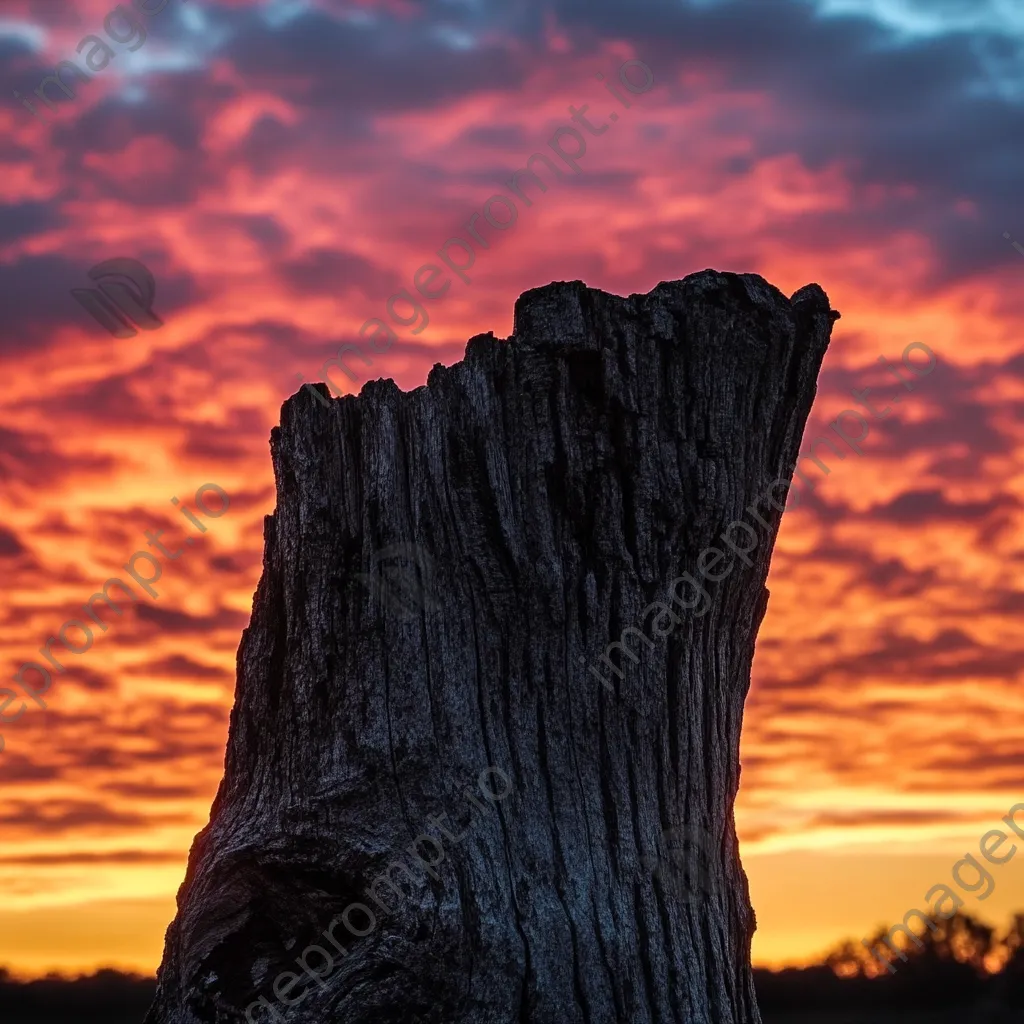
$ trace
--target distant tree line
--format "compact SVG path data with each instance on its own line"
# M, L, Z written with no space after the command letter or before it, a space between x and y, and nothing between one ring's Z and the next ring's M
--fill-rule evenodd
M107 969L101 970L90 976L71 979L50 975L44 978L27 982L15 981L7 970L0 968L0 1020L5 1024L141 1024L153 999L156 985L154 978L145 978Z
M840 1011L852 1022L851 1013L863 1014L863 1021L879 1021L883 1014L900 1012L914 1015L913 1019L956 1020L960 1024L1017 1024L1023 1019L1019 1009L1024 1001L1024 914L1017 914L1003 933L959 911L948 920L939 920L934 931L924 927L895 936L898 952L890 956L900 969L893 975L863 944L847 940L829 952L821 966L775 972L760 970L754 972L760 1007L768 1022L777 1014L816 1011L826 1013ZM868 942L876 950L893 930L883 927Z

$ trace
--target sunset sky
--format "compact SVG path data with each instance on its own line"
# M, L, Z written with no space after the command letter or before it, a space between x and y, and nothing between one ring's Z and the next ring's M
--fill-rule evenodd
M205 825L222 769L237 647L262 567L263 519L275 507L268 439L282 402L387 305L496 192L580 108L604 133L586 137L586 153L502 231L476 220L488 247L429 311L423 331L394 325L400 340L369 367L350 359L358 382L332 377L347 392L381 375L415 388L434 364L456 362L474 333L510 334L514 300L524 289L570 279L625 296L706 268L761 274L787 294L817 281L839 312L807 435L817 435L868 385L886 404L901 388L878 361L925 341L939 362L870 434L861 457L848 454L782 522L744 725L737 822L756 915L755 964L800 963L905 915L1024 795L1024 257L1003 234L1024 244L1024 6L1017 0L321 0L172 0L150 16L124 6L148 34L141 44L108 0L4 0L0 6L0 649L4 687L100 586L164 529L157 596L125 608L81 655L59 647L46 704L0 724L0 962L25 975L108 966L155 971L193 835ZM161 328L115 339L71 295L95 264L120 256L141 260L154 275ZM74 100L51 89L52 112L32 94L41 79L95 32L116 54L86 82L66 73ZM997 868L988 900L965 896L965 910L999 925L1024 904L1024 854ZM625 93L617 69L641 60L655 76L649 92ZM37 118L12 93L36 99Z

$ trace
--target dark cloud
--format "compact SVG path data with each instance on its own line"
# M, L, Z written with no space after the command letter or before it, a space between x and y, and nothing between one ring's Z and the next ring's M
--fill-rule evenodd
M248 624L249 615L234 610L221 608L209 615L192 615L185 612L162 608L147 604L139 604L137 612L140 622L151 624L163 632L178 635L201 635L220 629L225 629L239 631Z
M986 601L984 607L984 612L1017 617L1024 616L1024 590L1007 590L999 588L989 588L985 594Z
M997 771L1002 772L1002 784L1019 790L1024 780L1024 752L1018 743L1004 744L1002 749L991 749L1000 745L982 739L978 740L962 734L958 739L958 748L955 756L944 755L928 759L923 766L927 770L945 773L957 773L975 777L979 774L984 777L988 786L995 786L990 773Z
M269 215L254 215L238 219L239 225L252 239L260 244L267 255L272 256L278 256L285 247L290 238L288 231L273 217Z
M92 473L109 477L116 467L117 461L114 457L106 455L78 454L73 458L63 455L52 446L52 441L40 434L30 433L0 426L0 481L18 480L32 487L36 485L41 475L45 476L48 486L73 473Z
M321 293L331 294L353 286L382 301L404 286L396 273L384 270L361 256L341 250L318 248L305 252L300 256L281 265L280 272L292 289L304 294Z
M86 275L88 267L63 257L24 255L13 263L0 263L0 306L5 312L5 329L0 337L0 354L19 354L36 351L49 345L57 331L71 322L80 324L88 330L90 324L97 335L110 337L111 345L116 340L105 332L74 299L69 292L73 288L89 287L92 283Z
M820 688L822 676L826 673L833 681L838 677L857 679L911 677L925 684L938 683L969 677L979 677L1003 681L1016 679L1024 662L1024 652L1007 647L990 647L976 641L961 629L945 628L930 640L923 640L886 629L872 639L873 647L852 655L837 657L801 676L778 679L761 676L760 686L766 690L796 693L801 690Z
M894 558L877 561L865 560L861 552L849 551L850 561L858 565L860 570L860 579L874 590L879 591L890 597L902 597L919 596L925 593L939 582L938 574L932 569L920 570L912 569L900 560Z
M870 519L885 520L903 525L932 520L940 520L965 523L985 519L996 511L1019 507L1020 503L1011 495L1001 494L987 501L964 502L958 503L951 501L938 489L906 491L886 504L873 507L865 516Z
M117 683L109 677L82 665L69 661L67 667L70 678L63 685L73 684L91 693L109 693L117 690ZM94 635L100 633L97 628L93 627ZM114 595L120 592L113 591Z
M192 424L187 429L185 442L179 450L182 455L215 462L220 465L242 462L255 451L265 451L265 441L256 433L229 433L215 428L208 424ZM216 512L215 498L208 496L206 500Z
M262 556L258 551L250 550L246 553L242 552L229 555L218 555L208 559L211 570L221 573L246 573L258 566L262 566Z
M306 150L310 142L307 130L301 125L289 125L270 113L264 113L254 121L244 139L240 142L237 155L249 172L257 178L270 178L281 172L287 171L294 163L296 151ZM341 131L337 135L342 138L349 138L351 134ZM368 127L364 131L368 135Z
M973 822L977 816L966 812L962 813L926 810L918 811L907 809L889 811L887 810L857 810L828 812L815 815L811 826L838 827L849 827L853 828L875 825L906 825L953 824L961 822Z
M190 758L198 758L208 764L216 763L217 759L223 759L225 745L223 739L217 742L211 740L207 741L190 743L160 739L158 735L158 729L154 727L154 742L160 743L147 750L139 751L134 755L137 761L152 764L160 764L171 766L180 765ZM224 711L223 724L226 730L228 713Z
M56 227L59 223L56 209L52 205L41 202L27 202L14 205L0 205L0 245L7 245L43 231Z
M522 128L517 125L502 125L498 126L481 126L468 129L462 133L461 140L470 143L487 147L495 147L503 152L527 148L534 143L526 135Z
M103 785L103 790L136 800L148 802L162 800L192 800L207 793L210 785L198 779L193 785L175 785L126 781L111 782Z
M6 787L16 783L31 783L59 781L64 777L64 770L60 765L49 763L40 763L37 753L30 757L23 752L24 748L21 744L11 741L12 737L9 731L2 755L2 772ZM5 732L11 727L5 722Z
M227 50L240 72L253 82L273 85L276 91L313 111L326 106L335 110L371 112L425 109L482 89L516 89L525 81L526 68L511 46L493 41L467 49L454 49L437 33L438 23L430 17L390 17L378 8L376 25L368 27L335 18L313 6L283 26L270 30L253 9L246 9L235 20L235 35Z
M12 558L24 554L27 550L21 543L15 533L0 525L0 558Z
M0 855L0 864L47 867L52 866L71 866L81 864L105 864L109 863L126 864L173 863L180 862L182 856L177 852L171 852L136 850L120 850L97 853L81 851L71 851L67 853Z
M148 674L158 674L174 676L195 680L213 680L222 681L230 676L223 669L207 666L184 655L172 655L159 659L150 661L140 666L140 670Z
M131 828L142 828L158 823L184 823L191 820L189 815L117 810L95 801L49 800L34 803L12 800L0 809L0 826L13 829L27 830L39 835L49 835L88 829Z
M116 425L136 427L174 422L177 410L174 402L166 392L145 387L146 378L150 375L144 367L141 372L137 370L119 374L112 373L77 387L72 386L61 394L61 404L65 413L78 414L98 424ZM145 399L140 401L140 393L145 393Z

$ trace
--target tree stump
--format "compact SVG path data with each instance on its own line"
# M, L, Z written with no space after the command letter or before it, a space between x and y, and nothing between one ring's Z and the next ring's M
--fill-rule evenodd
M195 839L147 1023L430 1024L748 1024L759 1021L749 962L754 921L734 827L741 721L757 630L767 606L765 582L789 482L835 314L821 288L809 284L789 299L758 276L705 271L624 299L571 282L550 284L519 297L511 339L475 336L458 365L432 368L426 385L404 394L390 379L367 383L358 397L301 392L286 401L270 441L277 483L277 511L266 519L264 570L240 647L224 774L207 826Z

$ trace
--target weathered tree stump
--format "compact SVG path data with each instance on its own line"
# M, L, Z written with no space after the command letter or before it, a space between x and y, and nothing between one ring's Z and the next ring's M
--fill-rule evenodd
M789 299L758 276L703 272L625 299L565 282L526 292L517 302L513 338L474 337L461 364L432 369L426 386L405 394L389 379L327 404L304 390L285 403L271 442L278 492L277 512L266 520L265 568L241 644L223 780L207 826L194 843L147 1024L286 1021L290 1024L397 1024L414 1019L453 1024L748 1024L759 1021L748 958L754 921L733 827L742 716L772 545L789 481L834 318L823 290L811 284ZM715 544L727 561L700 554Z

